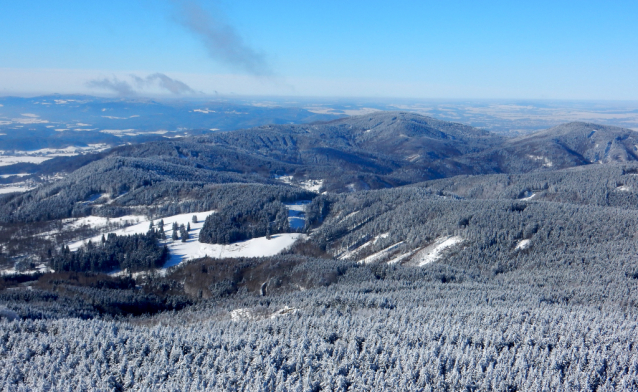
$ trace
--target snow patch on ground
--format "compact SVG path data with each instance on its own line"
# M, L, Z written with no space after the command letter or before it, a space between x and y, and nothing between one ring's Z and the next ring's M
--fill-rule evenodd
M0 194L5 194L18 192L21 193L37 188L34 186L30 186L24 183L14 183L7 186L4 186L0 185Z
M18 163L34 163L39 164L45 161L54 158L50 157L26 156L4 156L0 155L0 166L5 166L12 165Z
M531 194L527 196L520 199L522 201L529 201L533 199L536 195L535 193L531 193L530 191Z
M526 239L519 241L515 248L515 249L519 250L523 250L529 248L531 244L531 242L529 239Z
M363 264L367 264L381 260L395 250L400 245L404 243L404 241L400 241L400 242L394 244L382 250L363 259L358 261L358 263Z
M353 216L359 213L359 211L355 211L347 215L338 221L337 224L343 222Z
M388 261L388 264L391 265L396 264L400 264L411 257L414 253L421 249L420 248L415 250L404 253Z
M533 155L528 155L529 158L534 160L537 161L543 161L542 166L545 167L551 167L553 166L553 162L546 157Z
M358 253L372 244L372 241L369 241L354 249L345 251L340 256L339 254L338 259L343 260L352 258Z
M361 251L369 246L377 243L381 239L387 238L389 236L389 232L387 232L376 236L371 240L353 249L348 250L339 255L338 258L342 260L354 258L356 254L361 252Z
M284 204L288 210L288 219L291 230L302 230L305 226L305 209L310 200L306 200L304 201L300 201L290 204Z
M248 308L241 308L233 310L229 313L233 321L247 321L263 319L268 318L273 319L285 315L297 313L298 309L286 306L281 309L277 310L273 312L266 308L256 308L252 309Z
M235 321L239 321L252 320L255 318L252 311L250 309L246 308L241 308L233 310L229 313L230 315L232 320Z
M41 120L38 115L34 114L26 113L23 114L21 114L22 118L16 118L12 119L13 124L14 123L21 124L40 124L49 123L49 121L45 120Z
M415 155L408 156L407 159L408 161L413 162L420 158L420 154L413 154Z
M412 261L418 266L423 266L431 263L436 261L441 258L443 252L448 249L454 246L463 242L463 238L456 236L439 237L433 244L424 248L416 254Z
M32 151L26 152L26 154L33 156L43 155L48 156L71 156L90 153L101 152L111 147L107 144L103 143L96 143L94 144L89 144L86 146L71 146L61 149L54 149L48 148Z
M111 146L103 143L99 143L97 144L90 144L86 146L71 146L59 149L47 148L30 151L8 151L0 150L0 166L5 166L23 162L39 164L54 157L67 156L73 156L83 154L99 152L107 149Z
M39 273L45 273L52 272L54 271L45 264L39 264L33 269L24 271L24 270L19 271L15 269L15 267L2 270L0 270L0 276L7 275L21 274L26 275L31 275Z
M375 236L374 243L375 243L380 239L384 239L388 237L390 233L388 232L381 234L377 236Z
M631 187L626 185L623 185L616 188L617 191L625 191L623 192L631 191L632 188Z
M79 218L74 218L64 219L63 222L65 228L72 229L77 229L86 226L96 229L106 227L111 224L126 226L139 225L142 221L145 226L145 230L142 232L145 233L148 229L149 222L146 217L139 215L128 215L116 218L109 218L97 216L90 216Z
M138 131L137 133L135 129L123 129L119 130L113 129L107 129L99 131L102 133L112 134L112 135L120 137L127 136L134 136L138 135Z
M297 186L303 189L314 192L319 192L322 186L323 186L324 180L314 180L310 179L302 181L293 182L293 176L277 176L275 179L289 185Z

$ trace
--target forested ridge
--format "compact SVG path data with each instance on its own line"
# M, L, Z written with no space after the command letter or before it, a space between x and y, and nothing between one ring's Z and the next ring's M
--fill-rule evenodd
M462 175L511 174L550 172L565 168L589 166L593 163L611 165L638 161L633 147L638 144L631 130L586 123L572 123L520 138L507 139L479 129L404 112L381 112L329 122L298 125L271 125L250 129L216 133L208 135L122 146L98 154L72 158L64 164L74 170L61 180L25 193L5 196L0 204L0 222L42 221L90 215L117 216L128 214L135 210L144 211L163 202L182 203L174 192L167 198L161 199L150 195L166 194L167 189L180 188L184 194L191 188L195 192L205 184L259 184L282 185L281 176L290 177L290 184L298 186L309 180L320 181L320 191L337 192L391 188L425 181ZM191 198L200 200L201 194Z
M313 391L403 390L412 391L638 391L638 165L632 152L633 134L624 129L576 122L525 137L507 140L470 127L402 113L384 113L318 124L272 126L176 141L127 146L108 153L106 158L87 164L56 184L1 199L1 263L26 251L15 238L32 238L41 264L53 266L54 272L0 276L0 390L158 390ZM290 205L303 210L305 236L276 256L256 258L203 257L162 269L167 243L187 239L189 230L173 225L173 238L167 239L160 218L211 210L198 235L201 243L244 245L241 241L294 231L288 221ZM93 215L113 218L135 213L154 221L146 234L110 235L71 251L66 246L82 232L55 233L69 218ZM303 190L308 180L322 180L321 186Z

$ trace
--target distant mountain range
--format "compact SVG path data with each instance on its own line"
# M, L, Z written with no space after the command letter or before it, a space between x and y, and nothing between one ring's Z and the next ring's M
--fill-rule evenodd
M1 168L4 173L30 171L34 177L67 173L64 179L20 195L8 196L1 211L2 220L46 219L44 213L57 217L95 213L91 208L73 209L79 205L90 207L89 199L98 194L109 195L111 212L119 206L122 214L134 206L150 206L166 198L162 190L169 186L199 186L203 184L256 183L268 185L290 185L320 192L346 192L360 190L389 188L461 175L544 172L585 165L622 163L637 161L636 148L638 144L634 130L583 123L571 123L522 137L510 139L461 124L446 122L415 114L402 112L378 112L371 114L308 124L286 125L268 125L250 129L215 133L123 146L97 153L74 157L59 157L40 165L23 163ZM37 207L42 203L61 205L66 207ZM118 199L123 193L129 193L126 198ZM146 195L138 200L133 194ZM175 195L172 202L181 203Z
M333 119L341 116L329 114L317 114L298 108L247 105L221 101L164 101L141 98L104 98L81 95L51 95L30 98L12 97L0 97L0 150L36 150L46 148L62 148L70 146L85 146L89 144L104 143L114 146L122 144L209 133L216 130L229 130L259 126L265 124L301 123Z

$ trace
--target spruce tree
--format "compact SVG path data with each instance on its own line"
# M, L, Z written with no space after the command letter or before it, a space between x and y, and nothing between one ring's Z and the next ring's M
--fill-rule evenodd
M182 242L186 242L188 238L188 232L186 229L186 228L183 224L181 225L180 226L180 230L181 238Z

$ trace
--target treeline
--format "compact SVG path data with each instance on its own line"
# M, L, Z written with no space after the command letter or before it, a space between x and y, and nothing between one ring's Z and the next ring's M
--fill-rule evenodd
M209 243L229 244L235 242L280 233L288 232L290 228L288 220L288 209L279 201L266 202L262 201L245 199L226 206L214 214L209 215L206 219L199 235L200 242Z
M102 240L97 245L90 241L75 252L70 251L68 246L64 247L51 261L51 266L55 271L98 272L108 272L118 269L133 271L144 270L161 267L165 262L168 255L168 249L157 242L161 233L150 231L145 234L137 234L122 236L111 233L106 237L102 236Z

